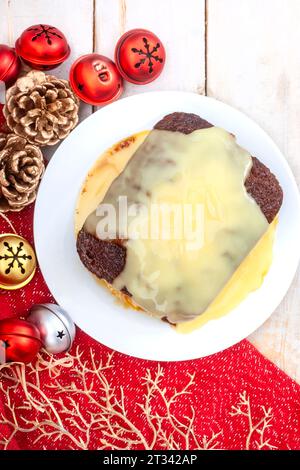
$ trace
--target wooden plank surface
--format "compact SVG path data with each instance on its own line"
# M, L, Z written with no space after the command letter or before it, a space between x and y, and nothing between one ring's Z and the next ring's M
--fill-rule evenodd
M124 96L151 90L184 90L208 94L239 108L259 123L271 136L286 156L299 184L300 180L300 161L298 155L300 140L299 124L300 120L300 55L297 48L300 43L300 0L153 0L148 4L139 0L0 0L0 43L13 44L19 33L29 25L42 22L53 24L62 29L70 41L72 53L68 61L53 72L61 77L67 78L70 65L79 55L95 51L113 57L114 47L121 34L129 29L137 27L147 28L155 32L165 44L167 55L166 67L159 79L146 86L126 84ZM300 300L300 276L299 271L292 287L281 305L266 324L249 338L262 352L290 375L300 381L300 321L298 312ZM92 111L91 106L81 105L81 118L88 116ZM54 149L47 150L49 157Z
M95 45L96 51L114 58L114 47L119 37L127 30L138 27L151 30L161 39L165 46L167 57L165 68L160 77L152 83L143 86L126 83L124 96L155 90L183 90L204 93L205 87L205 29L204 25L205 9L205 0L189 0L185 2L181 0L152 0L148 3L143 1L131 0L96 0L95 25Z
M299 129L300 119L300 55L297 48L300 43L300 1L294 0L208 0L207 5L208 28L207 33L207 90L208 94L228 103L249 115L266 130L284 153L296 177L298 184L300 183L300 161L299 157L300 135ZM300 277L299 270L293 284L285 298L274 314L258 331L251 335L250 340L263 353L291 376L300 381Z
M62 78L68 78L70 67L73 61L80 55L91 52L93 48L93 0L4 0L0 0L0 42L12 46L23 30L32 25L38 23L53 24L63 32L67 38L71 47L71 54L67 61L52 72ZM92 107L82 103L80 110L81 120L92 113ZM47 158L50 158L58 146L44 148L43 152Z

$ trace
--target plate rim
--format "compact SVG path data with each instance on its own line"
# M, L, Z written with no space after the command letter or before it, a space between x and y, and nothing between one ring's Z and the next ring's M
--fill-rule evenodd
M213 103L229 110L229 112L234 112L237 117L242 117L242 120L247 120L253 124L261 134L267 143L277 155L276 160L279 158L281 167L282 165L288 179L292 183L294 192L296 196L296 206L300 207L300 197L298 187L292 172L287 161L278 147L270 136L256 122L241 111L212 97L208 97L191 92L177 91L151 91L153 92L142 93L123 98L107 106L103 107L83 120L72 132L73 139L82 132L84 126L88 126L90 122L98 120L96 114L105 112L109 108L112 112L120 106L126 106L126 103L146 99L150 96L152 97L162 95L178 97L199 100L199 107L202 100ZM248 332L246 336L244 334L233 342L229 340L229 345L224 342L221 348L207 354L195 355L185 355L181 358L174 358L163 355L163 358L157 357L151 354L136 354L131 351L119 349L115 344L113 346L104 341L97 338L89 331L88 334L101 343L122 353L127 354L144 359L160 361L174 361L191 360L215 353L237 343L253 332L258 328L269 318L285 296L291 284L296 273L300 257L300 246L296 255L297 262L294 262L294 269L290 272L288 284L285 292L269 314L261 318L261 322L257 322L255 328ZM68 138L66 138L57 149L49 162L43 179L40 186L34 212L34 235L37 257L39 261L42 257L40 250L41 247L37 236L38 230L38 220L41 202L45 184L43 182L47 174L56 163L60 154L68 144ZM53 288L50 287L46 279L45 270L40 262L40 269L48 287L54 297ZM86 176L86 173L81 180L83 181ZM78 188L76 199L78 193L80 188ZM231 312L225 316L231 315Z

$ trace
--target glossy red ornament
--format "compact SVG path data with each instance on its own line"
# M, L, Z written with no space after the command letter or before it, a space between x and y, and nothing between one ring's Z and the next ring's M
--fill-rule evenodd
M50 70L58 66L66 60L70 54L70 48L64 34L58 29L52 26L43 24L40 24L31 26L25 30L17 40L15 45L17 54L23 59L23 61L35 69L40 70Z
M161 73L165 63L165 50L163 45L159 38L150 31L143 29L134 29L125 33L119 40L115 49L115 61L118 69L123 78L132 83L137 84L146 84L151 82L157 78Z
M80 56L72 66L70 73L70 82L73 90L81 100L89 104L98 106L107 104L119 98L123 91L123 80L116 67L113 61L106 57L96 53Z
M41 347L40 333L37 327L27 321L16 318L11 318L0 321L0 363L13 362L21 362L25 363L30 362L34 359Z
M21 68L21 63L19 58L16 53L15 49L10 47L6 45L0 44L0 81L4 81L7 87L13 84L16 80L20 72Z

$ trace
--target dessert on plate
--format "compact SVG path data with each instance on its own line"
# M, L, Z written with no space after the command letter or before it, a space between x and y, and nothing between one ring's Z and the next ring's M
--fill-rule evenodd
M156 124L152 130L139 133L124 140L107 151L99 160L89 174L80 195L77 211L77 251L84 266L124 301L134 307L177 326L180 331L188 331L185 325L199 326L202 318L209 315L213 318L235 307L249 292L259 287L271 263L273 241L278 213L282 204L283 194L277 179L265 165L237 144L235 136L223 129L214 126L195 114L178 112L166 116ZM110 215L115 214L114 224L107 229L108 208L112 208Z

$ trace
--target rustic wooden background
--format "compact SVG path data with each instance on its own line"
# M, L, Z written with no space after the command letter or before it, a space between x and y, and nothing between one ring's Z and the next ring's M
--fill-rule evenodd
M0 0L0 43L13 45L18 35L31 24L46 23L55 25L65 33L72 47L72 53L68 61L54 72L58 75L66 78L71 64L79 55L95 51L113 57L114 45L121 34L130 28L141 27L153 30L165 44L167 53L166 67L160 78L151 84L144 86L126 85L124 96L154 90L185 90L216 97L243 111L255 120L268 132L284 153L299 183L300 179L300 52L300 0L151 0L147 2L140 0ZM250 341L263 353L291 376L300 382L300 279L299 272L284 300L269 320L250 337ZM91 106L83 105L81 112L82 119L94 111Z

